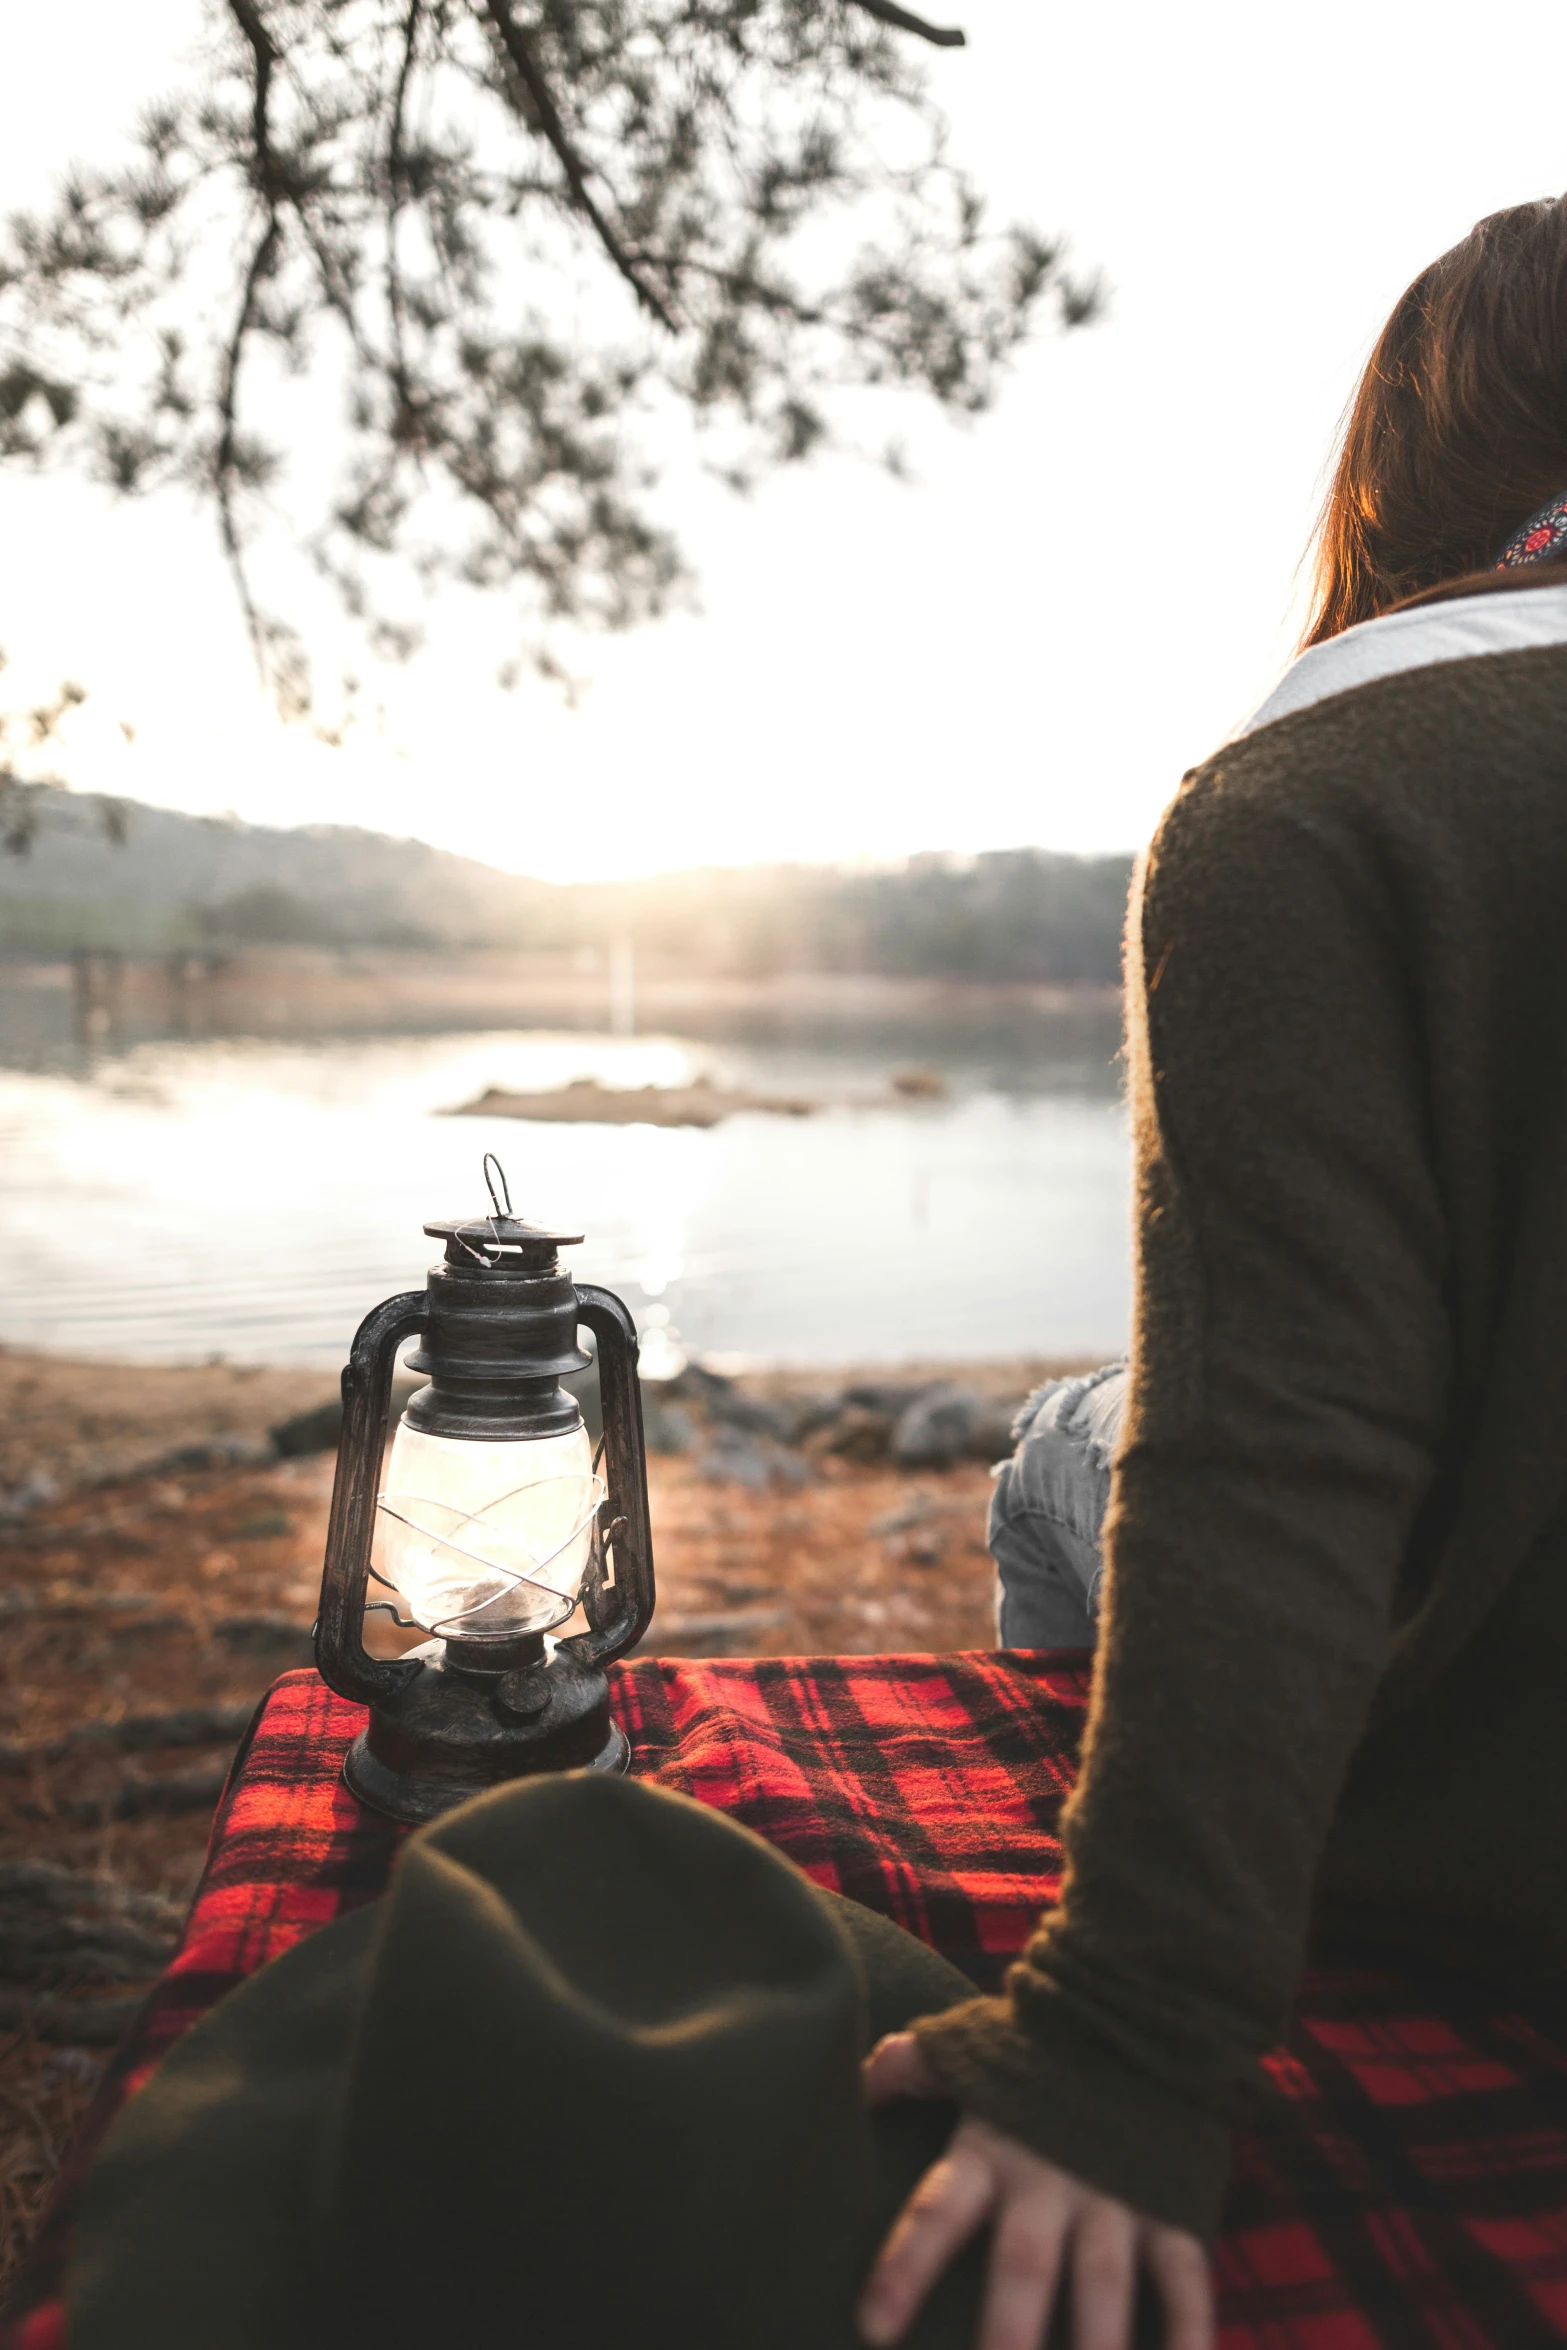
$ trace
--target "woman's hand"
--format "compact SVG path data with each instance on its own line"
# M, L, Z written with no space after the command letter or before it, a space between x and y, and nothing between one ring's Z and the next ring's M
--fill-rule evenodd
M1214 2317L1206 2253L1194 2236L1152 2221L1083 2183L977 2117L962 2119L944 2156L924 2175L886 2241L861 2300L860 2331L871 2345L893 2344L903 2335L941 2270L982 2224L993 2221L994 2237L982 2320L974 2350L1041 2350L1058 2287L1068 2274L1072 2280L1075 2350L1128 2350L1138 2267L1145 2264L1160 2289L1167 2317L1166 2350L1214 2350ZM932 2096L942 2093L911 2033L884 2038L865 2061L865 2089L872 2106L901 2095Z

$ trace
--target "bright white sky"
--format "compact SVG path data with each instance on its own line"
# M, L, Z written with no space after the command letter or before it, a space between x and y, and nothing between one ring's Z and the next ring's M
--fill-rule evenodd
M18 693L77 676L93 689L72 747L74 780L193 810L234 810L257 822L360 822L557 878L786 857L829 859L1025 844L1086 851L1140 844L1187 766L1245 716L1281 666L1300 615L1298 571L1338 418L1377 326L1410 276L1484 212L1567 185L1567 137L1549 100L1567 59L1567 17L1543 0L1501 0L1482 14L1445 0L1320 0L1308 13L1240 0L1108 0L1069 9L1041 0L932 0L932 13L968 26L968 50L928 55L961 155L978 166L999 207L1068 233L1079 262L1103 268L1113 295L1105 324L1031 353L998 411L967 432L920 429L916 488L837 460L738 504L695 482L682 506L704 612L591 648L592 689L574 713L539 684L501 695L455 628L397 685L389 739L335 753L280 733L259 701L210 526L173 503L112 509L78 489L0 474L0 633ZM85 154L171 76L196 0L87 1L74 9L12 10L0 41L0 203L35 199L61 159ZM137 726L127 753L112 722Z

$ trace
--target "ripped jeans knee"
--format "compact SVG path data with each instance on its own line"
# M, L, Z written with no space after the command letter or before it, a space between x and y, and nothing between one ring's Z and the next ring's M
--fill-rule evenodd
M1104 1568L1100 1540L1109 1497L1111 1466L1125 1416L1128 1373L1124 1363L1112 1363L1087 1376L1050 1382L1032 1394L1014 1426L1015 1451L997 1471L989 1517L988 1542L997 1568L997 1626L1000 1645L1007 1648L1093 1647L1097 1641L1099 1604Z

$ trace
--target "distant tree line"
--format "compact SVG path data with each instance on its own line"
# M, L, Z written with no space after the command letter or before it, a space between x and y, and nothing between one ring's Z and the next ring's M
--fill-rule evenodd
M700 870L626 882L570 885L518 882L515 914L499 923L492 912L463 936L421 924L415 906L381 900L346 905L308 900L275 885L261 885L199 910L197 921L208 943L329 945L346 941L391 946L499 946L580 957L587 967L616 946L630 944L645 963L712 976L759 976L786 970L941 977L1064 985L1114 985L1119 977L1120 939L1132 859L1126 855L1083 858L1024 848L970 857L923 854L896 868L865 871L789 866Z
M549 923L560 946L627 938L641 955L713 973L758 974L788 969L1061 984L1115 984L1119 977L1121 932L1131 867L1129 855L1081 858L1031 848L964 857L928 853L888 869L860 870L782 866L692 872L633 882L562 889Z
M319 898L302 895L275 883L260 883L211 904L193 906L181 928L202 945L223 948L248 945L341 947L348 944L427 949L446 944L401 903L381 893L364 892L345 909Z

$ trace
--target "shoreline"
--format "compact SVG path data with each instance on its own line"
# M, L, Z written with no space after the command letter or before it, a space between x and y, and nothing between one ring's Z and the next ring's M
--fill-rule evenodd
M153 1039L251 1037L276 1039L542 1029L618 1035L676 1034L711 1040L855 1041L899 1050L910 1036L1038 1038L1043 1029L1100 1043L1119 1032L1120 990L1115 987L801 971L754 976L710 975L639 963L633 989L604 973L566 968L561 960L500 950L430 951L259 947L211 954L82 954L73 958L0 953L0 1036L110 1051Z
M215 1361L171 1365L138 1363L117 1357L59 1353L0 1342L0 1515L20 1519L42 1504L94 1486L185 1468L257 1467L277 1459L270 1432L284 1422L334 1403L339 1391L338 1372ZM846 1366L710 1366L747 1397L779 1404L878 1381L917 1386L943 1381L965 1386L996 1406L1020 1399L1043 1380L1091 1368L1082 1356L1040 1356L976 1359L868 1358ZM669 1383L647 1381L650 1395Z

